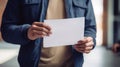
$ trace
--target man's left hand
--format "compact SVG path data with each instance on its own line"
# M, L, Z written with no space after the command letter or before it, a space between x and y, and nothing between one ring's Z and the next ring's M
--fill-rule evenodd
M75 50L82 53L88 53L86 54L90 53L90 52L93 48L94 44L93 39L92 37L86 37L82 40L78 41L78 43L74 45Z

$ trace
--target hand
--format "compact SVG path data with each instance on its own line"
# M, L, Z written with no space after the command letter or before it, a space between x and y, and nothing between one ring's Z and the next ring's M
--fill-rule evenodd
M51 30L50 26L47 25L47 24L40 22L34 22L28 30L28 34L27 34L29 39L31 40L35 40L35 39L44 37L45 36L49 36L51 34Z
M120 50L120 44L119 43L115 43L112 48L113 52L117 53L118 51L119 48Z
M88 53L86 54L90 53L90 52L93 48L94 44L93 39L92 37L86 37L82 40L78 41L78 43L74 45L75 50L82 53Z

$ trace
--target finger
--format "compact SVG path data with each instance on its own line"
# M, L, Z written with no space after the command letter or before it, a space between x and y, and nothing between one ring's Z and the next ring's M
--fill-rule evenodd
M85 51L86 52L83 52L87 54L91 52L89 51Z
M84 48L86 46L83 44L75 44L74 47L79 48Z
M34 22L34 25L36 25L40 27L44 27L50 31L51 29L52 28L48 25L42 22Z
M92 50L93 47L91 46L92 47L80 48L76 48L83 51L84 51L88 50L86 51Z
M39 35L35 33L32 33L33 40L39 38L43 37L43 35Z
M86 47L85 50L92 50L93 48L93 46L88 46L90 47Z
M41 35L35 34L35 36L36 40L38 38L42 38L46 35Z
M91 41L87 43L85 43L85 47L90 47L94 45L94 43L95 42Z
M79 48L75 48L76 51L82 53L84 53L84 51L82 50L77 49Z
M93 41L93 38L91 37L85 37L85 38L88 42Z
M35 25L32 25L32 30L35 30L44 32L49 35L50 34L52 34L50 33L52 32L47 29L43 27L39 27Z
M93 47L93 46L89 47L84 47L86 48L79 47L81 48L78 47L74 47L80 51L91 51Z
M83 39L83 40L78 41L78 44L83 44L87 42L87 39Z
M37 35L39 37L48 36L47 33L40 31L33 30L33 33Z
M77 49L75 50L81 53L86 53L86 54L90 53L90 50L85 50L87 51Z
M81 44L86 43L94 40L93 39L92 37L86 37L82 40L78 41L78 44Z
M94 42L92 40L91 42L80 44L75 44L75 47L83 48L90 47L94 45Z

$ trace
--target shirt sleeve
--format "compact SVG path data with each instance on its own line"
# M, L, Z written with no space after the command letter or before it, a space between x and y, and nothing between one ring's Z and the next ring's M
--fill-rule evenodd
M20 13L21 15L20 10L20 2L19 1L21 0L8 0L8 1L7 5L3 14L2 20L1 31L3 40L10 43L17 44L25 45L26 44L30 41L27 36L27 32L28 28L32 25L28 24L18 24L20 23L24 23L22 22L21 21L21 17Z
M94 42L94 47L96 44L96 23L94 14L93 7L91 1L92 0L87 0L87 8L85 14L85 37L89 37L88 36L92 37Z

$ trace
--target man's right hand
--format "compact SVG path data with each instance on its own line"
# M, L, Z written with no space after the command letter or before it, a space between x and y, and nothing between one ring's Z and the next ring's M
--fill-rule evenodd
M49 36L52 32L51 31L51 27L48 25L42 22L34 22L28 30L28 34L27 35L30 40L34 40L38 38L41 38L45 36Z

